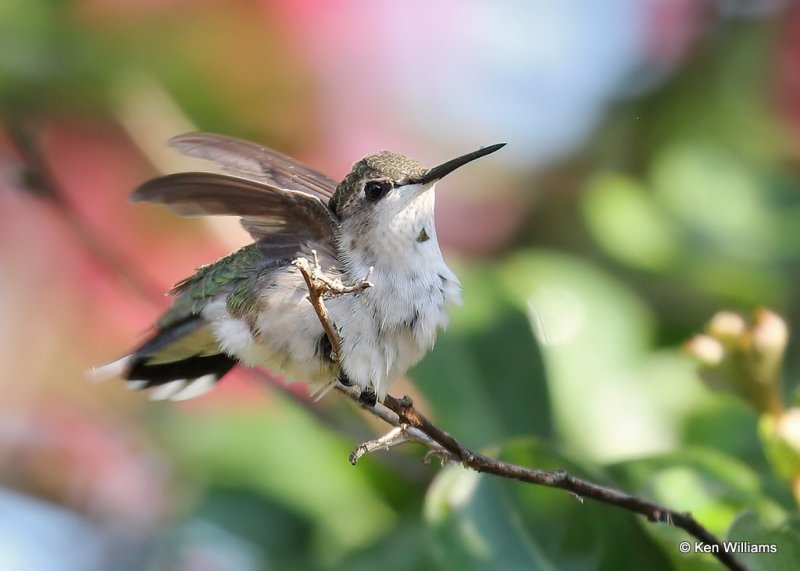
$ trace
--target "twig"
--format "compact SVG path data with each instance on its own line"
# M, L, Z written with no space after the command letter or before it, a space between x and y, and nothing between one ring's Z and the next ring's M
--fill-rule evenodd
M376 439L370 440L362 443L350 454L348 458L351 464L355 465L362 456L379 449L387 450L391 447L412 441L412 439L406 435L406 425L401 425L393 428L384 435Z
M739 571L747 569L727 551L719 539L704 527L688 512L677 512L619 490L601 485L572 476L563 470L546 471L505 462L474 452L460 444L457 439L438 427L416 409L408 397L399 399L387 394L382 402L374 406L364 408L393 427L387 434L377 439L363 443L350 454L350 460L354 465L360 457L371 451L410 441L421 443L436 454L460 462L465 468L527 483L565 490L580 499L587 498L642 515L650 522L668 524L682 529L704 544L715 547L713 555L729 569ZM294 261L303 276L309 289L309 298L336 354L340 355L341 344L338 333L331 322L322 297L332 294L326 281L322 276L314 254L314 268L304 257ZM336 389L358 403L358 390L337 383ZM350 291L360 291L368 286L365 278Z
M354 387L347 386L337 383L335 389L360 405L372 414L395 428L401 428L407 440L417 442L429 448L431 452L446 461L458 461L457 457L453 456L435 440L419 429L402 423L399 416L387 407L383 406L365 406L359 399L360 391ZM374 441L369 441L364 443L351 453L349 457L351 464L355 465L360 458L366 453L381 447L378 445L358 454L358 450L365 446L369 448L369 443Z
M373 286L368 280L374 268L370 268L366 276L357 284L350 286L345 286L340 279L327 277L321 270L316 250L312 250L313 264L303 257L295 259L292 263L298 268L306 283L309 292L308 297L320 321L331 344L331 359L336 363L339 359L341 346L339 336L330 319L323 301L323 297L333 297L344 294L359 292Z

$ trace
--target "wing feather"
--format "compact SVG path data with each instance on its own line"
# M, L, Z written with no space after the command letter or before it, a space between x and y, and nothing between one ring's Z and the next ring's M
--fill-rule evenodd
M281 189L302 191L313 195L327 203L337 187L337 182L323 174L307 167L287 156L269 148L247 141L217 134L196 132L183 134L172 138L168 143L186 155L215 162L225 171L249 179L258 181Z
M259 244L263 253L271 257L290 257L313 248L335 260L335 240L336 224L332 214L318 196L302 192L282 189L264 183L223 174L198 172L172 174L152 179L138 188L131 197L132 201L164 204L177 214L184 216L217 215L234 215L242 217L242 225Z

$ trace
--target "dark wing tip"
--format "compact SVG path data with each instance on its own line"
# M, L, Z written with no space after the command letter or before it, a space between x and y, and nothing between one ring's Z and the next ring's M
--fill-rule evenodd
M200 186L211 183L222 184L228 183L233 184L241 180L237 177L216 173L199 171L197 172L181 172L155 177L145 182L135 189L128 198L129 202L135 203L139 202L170 203L175 197L175 190Z
M158 195L163 192L164 184L164 179L169 178L170 174L166 176L153 178L145 182L136 188L128 197L128 201L132 203L147 202L159 202Z
M148 196L151 191L149 184L150 181L144 183L135 189L128 197L128 202L135 203L144 202L148 200L147 196Z

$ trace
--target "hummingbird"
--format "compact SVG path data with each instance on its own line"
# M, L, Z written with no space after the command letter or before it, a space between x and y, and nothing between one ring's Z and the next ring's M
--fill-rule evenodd
M173 304L157 321L150 337L124 357L89 372L96 379L123 377L131 390L151 389L151 400L185 400L207 392L238 363L249 368L263 366L291 381L307 381L322 394L338 382L360 388L362 402L372 405L386 396L391 381L406 372L433 347L438 330L447 326L449 306L461 303L461 283L445 263L437 239L434 217L435 183L465 164L501 149L505 142L484 147L429 169L403 154L383 150L359 159L340 183L278 152L254 143L217 134L190 133L171 138L169 144L184 154L214 162L222 172L185 172L158 177L143 184L131 195L131 201L164 204L180 216L237 215L254 242L217 261L204 266L172 288ZM354 284L369 274L372 287L326 301L329 318L340 337L340 354L333 355L331 344L307 296L308 288L293 260L314 257L324 275Z

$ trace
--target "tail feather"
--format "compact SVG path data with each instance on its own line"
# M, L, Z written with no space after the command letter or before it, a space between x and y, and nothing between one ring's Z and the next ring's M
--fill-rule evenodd
M90 379L100 381L121 376L131 390L153 389L150 396L151 400L183 400L201 395L209 390L236 365L237 361L219 350L215 343L211 343L212 338L205 322L198 316L158 331L154 336L132 353L113 362L93 369L86 374Z
M219 380L216 374L208 374L200 377L195 380L187 386L171 396L171 400L175 401L186 400L200 396L211 390Z
M107 364L95 367L86 372L86 377L90 380L96 382L102 382L119 377L124 377L129 368L132 359L135 355L131 354L123 357Z
M146 388L162 385L179 380L197 379L208 374L215 374L219 379L230 370L236 363L234 359L223 353L218 354L205 356L196 355L180 360L164 363L159 362L154 364L148 361L146 357L135 360L133 366L127 371L126 378L130 380L147 380Z

